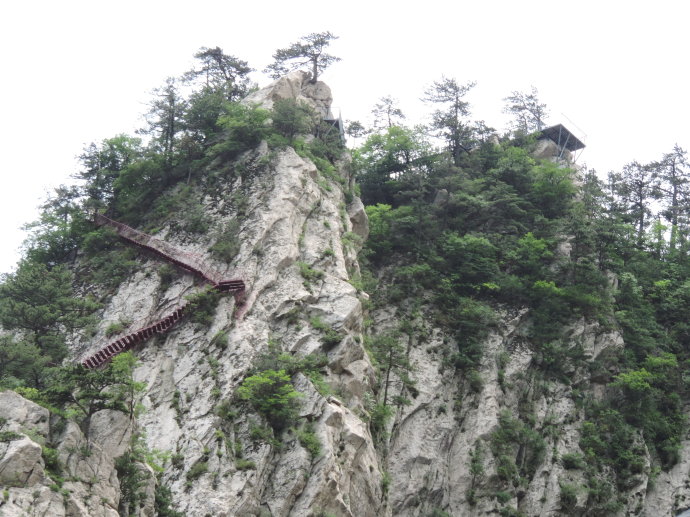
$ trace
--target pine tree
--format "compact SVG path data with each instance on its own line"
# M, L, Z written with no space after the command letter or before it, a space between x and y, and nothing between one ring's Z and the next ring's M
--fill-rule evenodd
M312 33L301 38L299 42L292 43L289 47L277 50L273 55L274 62L266 68L265 72L270 74L275 80L291 71L307 65L311 66L311 83L316 83L320 74L332 64L342 60L325 52L331 41L337 39L330 31L321 33Z

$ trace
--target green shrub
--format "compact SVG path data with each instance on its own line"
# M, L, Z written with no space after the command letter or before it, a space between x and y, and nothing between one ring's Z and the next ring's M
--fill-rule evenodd
M8 442L16 440L18 440L24 437L23 435L12 431L0 431L0 442Z
M293 325L297 324L300 320L300 315L302 311L302 306L295 306L287 312L281 316L281 319L285 319L288 325Z
M256 465L254 461L252 461L240 458L235 459L235 465L236 469L240 471L247 470L251 470L256 469Z
M321 371L328 363L327 355L320 353L314 353L301 357L287 353L281 352L277 344L270 341L268 353L260 355L256 363L256 369L261 371L266 370L283 370L291 377L300 372L308 377L318 392L323 396L330 394L330 388L323 378Z
M499 510L499 513L500 517L526 517L526 515L522 512L515 508L511 506L507 507L504 507Z
M379 403L372 408L369 413L369 423L372 434L376 439L382 440L386 435L386 429L388 422L393 415L393 411L391 407L387 405Z
M386 471L385 470L382 474L381 483L381 489L383 494L386 495L389 491L392 480L390 474Z
M227 331L221 330L216 333L211 340L210 344L213 346L216 346L221 349L225 349L228 344L228 335Z
M213 222L203 206L199 202L189 200L183 208L181 212L182 214L181 229L186 232L196 234L203 234L208 232Z
M142 489L146 481L146 476L138 466L136 456L131 452L127 452L123 455L115 459L115 465L120 485L121 498L120 499L120 504L118 508L120 514L124 514L126 508L134 508L138 506L139 502L143 500L144 496Z
M174 266L167 264L163 264L158 268L158 272L160 280L160 290L166 291L170 286L178 274Z
M300 272L301 276L305 279L305 282L309 284L314 281L323 279L325 275L324 272L313 268L304 262L297 262Z
M579 445L585 456L586 464L596 469L608 466L614 471L618 487L625 487L631 477L643 471L646 457L644 445L640 440L637 430L626 422L621 414L617 410L602 408L594 408L589 416L590 420L583 422L580 432L580 441Z
M230 422L234 420L237 415L237 411L233 409L232 403L229 401L223 401L216 406L216 414L222 419Z
M186 297L188 304L186 310L190 315L191 321L200 325L207 326L211 324L220 298L220 293L212 289L207 289L198 293Z
M505 504L513 498L513 495L509 492L504 491L500 491L495 493L495 497L497 501L501 504Z
M90 257L98 254L110 248L114 245L119 242L119 236L115 230L106 226L104 226L96 230L85 235L82 244L82 250Z
M224 112L218 119L218 123L224 132L224 138L210 149L210 153L213 157L227 160L235 158L244 151L254 148L271 133L271 129L266 124L270 117L270 112L257 106L248 106L238 103L225 103Z
M291 141L298 135L303 134L310 134L314 131L315 125L319 117L315 112L313 108L304 102L293 99L279 99L274 103L271 116L273 127L277 132Z
M262 426L257 426L250 427L250 437L254 442L263 441L268 441L273 438L273 434L270 428Z
M582 454L574 453L567 453L562 455L560 459L562 464L565 469L584 469L587 465L584 458Z
M239 222L235 219L231 219L226 225L223 231L217 238L215 243L211 246L209 250L214 258L227 263L231 262L239 252L242 244L238 238L239 226Z
M181 468L184 464L184 456L183 454L178 452L178 453L173 454L171 457L171 462L173 467L177 469Z
M119 247L105 252L101 252L89 258L85 265L88 267L88 281L114 290L120 283L131 276L138 265L135 259L135 251L131 249L125 249Z
M125 325L121 322L113 322L106 327L105 332L106 337L110 337L114 335L119 334L124 331L125 327Z
M321 341L324 346L326 350L328 350L339 344L342 341L343 337L339 332L333 329L329 328L321 338Z
M200 461L193 465L186 474L187 481L194 481L200 477L204 474L208 472L208 463L204 461Z
M320 340L326 349L327 350L334 347L342 341L343 337L339 332L328 326L319 316L315 316L309 319L311 327L323 334Z
M321 443L314 430L312 424L307 424L304 429L296 429L295 433L300 443L310 454L313 460L321 454Z
M42 457L43 457L46 470L52 473L59 473L61 470L61 466L59 460L59 450L45 446L42 446Z
M546 447L543 438L526 424L520 420L512 417L508 411L500 412L498 429L491 434L491 450L497 462L497 471L499 478L516 486L520 483L521 478L531 479L536 469L543 459ZM523 458L519 467L516 463L516 455L518 450L522 451Z
M155 515L158 517L184 517L184 514L176 511L171 508L172 504L172 493L169 487L166 486L159 477L158 483L156 485L155 499L154 503Z
M566 510L572 509L577 503L577 493L578 491L576 486L572 484L564 483L560 483L560 493L559 498L561 506L561 509Z
M480 372L473 369L468 372L467 377L469 384L470 390L475 393L479 393L482 391L484 384L483 379Z
M363 241L361 236L352 232L347 232L341 236L341 240L344 247L354 250L361 248Z
M327 331L330 327L318 316L313 316L315 317L310 318L309 322L312 327L316 330L323 332Z

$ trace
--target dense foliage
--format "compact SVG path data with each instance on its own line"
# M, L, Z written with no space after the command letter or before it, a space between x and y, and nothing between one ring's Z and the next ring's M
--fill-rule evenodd
M657 162L646 164L632 163L603 182L594 171L571 169L566 161L540 160L532 157L539 133L528 135L521 131L488 139L485 124L468 120L469 106L461 97L471 88L444 77L427 92L427 98L446 108L434 112L432 127L446 146L439 150L423 128L402 126L404 116L387 97L373 112L379 118L382 105L396 115L397 124L376 124L368 131L357 126L357 135L370 134L354 152L355 164L370 223L370 235L362 260L379 281L373 303L405 306L410 317L423 306L454 338L452 347L445 350L447 362L462 371L472 391L482 386L476 369L482 356L482 340L500 312L527 307L531 324L523 339L532 347L541 378L571 384L575 372L587 367L593 376L604 371L618 372L607 377L607 397L603 400L582 399L587 417L581 445L588 460L588 506L593 513L610 511L618 502L609 498L606 486L622 488L642 469L645 443L659 467L668 468L676 462L684 425L683 400L687 400L688 330L684 316L689 307L690 266L687 213L690 208L690 172L684 151L677 147ZM602 330L619 329L625 338L626 347L588 364L580 347L569 341L569 328L581 319L599 323ZM532 93L512 92L505 111L515 114L517 129L541 128L545 108ZM513 469L508 436L497 434L491 447L499 463ZM391 362L381 361L381 393L371 415L391 415L379 406L387 397ZM531 436L528 413L525 422L510 421ZM561 497L572 499L572 491L566 486Z

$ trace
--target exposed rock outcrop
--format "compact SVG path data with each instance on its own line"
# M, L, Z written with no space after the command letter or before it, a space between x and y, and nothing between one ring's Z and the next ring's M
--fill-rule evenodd
M325 119L333 119L331 111L332 96L330 87L322 81L311 83L311 73L303 71L296 70L279 79L246 97L243 102L247 104L257 104L266 109L271 109L276 101L283 99L293 99L299 102L304 102L310 106Z
M49 426L50 415L48 410L10 391L0 392L0 404L7 420L3 430L17 432L18 438L0 443L0 483L6 491L0 506L0 514L7 517L30 515L89 517L95 516L116 517L121 495L115 460L130 447L131 421L124 413L108 410L95 413L91 419L88 438L74 422L66 422L61 426ZM143 504L134 514L145 516L153 516L153 490L142 498ZM150 476L149 483L155 483L155 477Z

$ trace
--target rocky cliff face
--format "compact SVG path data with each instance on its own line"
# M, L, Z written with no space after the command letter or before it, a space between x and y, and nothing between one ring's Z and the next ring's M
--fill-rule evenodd
M2 431L14 433L13 439L0 443L0 484L4 489L0 514L7 517L31 515L50 516L93 516L116 517L121 495L121 488L114 461L129 448L133 424L123 412L108 410L101 411L92 418L86 433L71 421L59 426L50 424L51 417L48 410L10 391L0 392L0 405L6 423ZM148 481L142 485L142 504L137 515L154 516L154 478L147 475ZM46 442L58 443L55 449L46 449ZM55 466L59 461L61 466L57 475Z
M264 145L243 161L252 172L248 178L227 186L227 194L240 191L246 200L245 213L237 236L242 246L229 271L238 273L249 285L242 320L233 319L234 300L222 299L210 326L182 325L165 339L142 347L137 377L148 382L143 401L145 410L138 423L150 448L168 452L177 459L162 477L172 490L177 508L186 515L306 515L319 511L348 515L377 515L381 497L379 464L366 423L361 420L363 395L373 388L374 372L362 346L362 306L357 291L347 281L357 269L356 248L342 237L353 231L365 232L366 222L361 204L351 203L349 215L340 185L321 176L314 165L289 149L270 154ZM285 436L280 447L252 438L252 429L261 423L257 414L238 414L230 424L216 413L219 404L232 398L258 355L267 353L269 342L277 343L281 350L300 357L323 349L319 333L310 322L316 319L338 333L340 343L328 351L328 380L336 396L321 396L306 377L298 376L297 387L302 394L301 417L312 422L323 453L314 460L294 435ZM158 276L144 272L120 289L105 314L104 320L132 320L140 317L142 309L153 316L157 310L176 305L193 287L192 278L182 278L161 293ZM222 201L218 204L207 203L207 209L220 227L233 208ZM176 242L172 234L164 237L180 248L204 255L209 242ZM212 339L221 331L227 334L227 345L217 346ZM325 85L316 84L318 94L329 98ZM283 94L284 81L277 83L275 95ZM288 94L303 91L293 84Z
M536 354L524 337L530 316L528 310L503 311L500 323L484 342L482 363L477 377L459 373L445 362L443 352L453 340L428 320L423 307L405 335L415 389L409 405L400 405L388 426L388 436L375 446L367 420L378 378L363 344L364 320L370 319L368 333L377 334L400 327L404 315L398 306L379 307L365 315L362 302L368 297L349 283L358 270L357 255L360 240L367 235L366 213L357 197L348 204L340 182L322 175L312 162L292 150L270 151L264 144L240 159L246 173L224 186L223 196L202 199L214 230L222 230L233 217L239 219L239 252L230 265L214 262L208 251L212 233L190 241L165 228L156 236L183 250L197 254L229 276L241 276L248 286L245 304L239 311L231 297L222 298L209 325L182 322L171 332L139 346L136 379L147 383L141 399L143 410L136 420L112 409L96 413L85 431L70 423L59 429L49 426L50 412L10 391L0 394L4 430L17 433L0 444L0 484L6 487L0 506L1 515L115 516L123 494L114 461L129 449L134 435L163 456L159 480L142 465L138 465L144 480L140 507L128 509L135 515L154 516L155 483L163 483L171 489L173 506L186 516L469 516L494 515L508 506L529 516L585 515L583 489L567 505L561 495L563 485L583 486L582 470L568 469L561 458L577 452L584 412L578 402L585 393L596 398L602 390L595 374L582 364L569 370L570 382L544 381L533 375ZM305 375L297 374L293 382L301 394L300 419L310 423L322 449L313 458L295 431L287 430L279 440L261 435L262 418L245 405L230 415L221 409L236 399L237 390L257 359L271 351L283 351L299 358L319 351L327 354L326 379L332 394L322 394ZM111 321L149 322L168 313L200 288L191 275L181 275L171 283L160 280L158 258L142 259L139 271L121 286L105 308L96 342ZM651 482L648 467L625 489L626 507L619 515L670 515L690 504L690 442L685 442L680 464ZM507 493L494 438L511 415L530 414L544 441L525 438L509 452L528 479ZM305 75L297 72L256 93L250 100L268 105L280 98L304 99L326 115L330 108L330 91L323 83L309 84ZM619 334L583 320L570 329L571 346L581 348L586 364L624 344ZM54 442L65 480L58 487L41 443ZM348 162L343 160L337 173L346 181ZM94 352L93 345L83 344L78 353ZM331 331L330 345L324 345L324 328ZM241 196L243 217L237 215L237 199Z
M309 510L321 509L344 515L376 515L380 497L380 475L376 454L365 423L354 412L361 413L363 394L372 389L374 374L361 343L362 306L355 289L348 283L351 268L356 268L355 249L344 244L340 237L353 229L339 188L324 181L314 166L290 149L278 153L245 185L234 186L247 192L247 214L239 233L242 244L235 266L249 286L243 321L233 320L233 299L222 300L211 326L202 328L185 324L163 342L143 348L138 376L149 384L143 401L146 409L139 422L151 447L184 457L165 477L185 515L259 515L263 511L275 515L307 515ZM308 323L316 317L339 334L340 343L328 352L329 381L339 397L322 397L304 376L298 379L298 389L304 394L301 415L313 423L324 453L314 462L295 437L288 438L279 449L266 443L254 443L250 429L259 423L258 415L240 414L229 427L214 411L220 401L231 399L258 355L267 352L269 342L277 342L283 351L302 356L322 349L319 332ZM109 317L117 318L131 306L125 287L114 301ZM175 305L190 282L169 287L159 303ZM159 285L156 277L136 282L136 290L154 297ZM203 462L208 470L187 487L187 472ZM214 347L213 337L221 331L227 332L227 348ZM258 162L266 157L266 150L261 148L251 160ZM239 455L244 462L252 462L254 468L239 470ZM299 268L320 272L307 280ZM189 250L204 252L204 247Z

